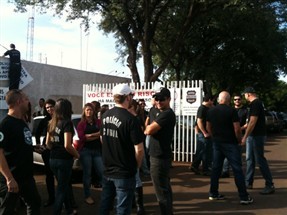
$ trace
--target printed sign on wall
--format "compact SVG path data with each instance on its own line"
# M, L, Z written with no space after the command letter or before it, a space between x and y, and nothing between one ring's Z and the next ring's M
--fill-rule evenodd
M5 98L7 91L8 93L9 88L1 87L0 88L0 109L8 109L8 108Z
M0 57L0 80L9 80L8 76L9 64L9 58L6 58ZM19 87L20 90L30 83L33 79L31 76L23 66L22 65L21 76Z

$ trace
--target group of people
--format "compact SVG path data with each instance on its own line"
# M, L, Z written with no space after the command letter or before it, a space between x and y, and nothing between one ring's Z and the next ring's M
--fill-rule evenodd
M139 172L145 156L145 150L149 150L149 169L161 213L165 215L173 214L173 198L169 175L172 162L172 151L171 146L176 119L173 111L170 107L170 91L163 87L154 93L153 98L154 105L148 113L143 114L142 101L133 100L134 91L126 84L118 84L113 89L115 108L102 110L98 102L84 104L81 120L76 128L79 138L77 146L73 145L73 138L75 131L71 118L72 112L72 103L66 99L59 99L55 101L48 98L44 103L44 118L40 123L36 132L36 148L32 146L32 136L25 119L27 114L30 110L28 97L23 91L15 89L9 90L5 98L8 105L8 114L2 121L0 125L0 214L14 214L16 201L21 198L27 207L27 214L40 214L41 199L33 175L33 150L41 153L45 164L47 189L49 198L44 206L53 205L53 214L61 214L63 206L68 214L76 214L75 203L71 182L72 167L74 159L80 159L83 169L83 181L84 201L88 204L94 204L90 189L91 185L92 167L96 174L98 182L102 188L100 208L100 214L109 214L114 205L118 214L130 214L134 202L136 202L137 214L145 214L143 203L143 189ZM257 163L266 182L266 186L260 194L271 194L275 192L272 176L267 162L264 156L265 122L263 103L259 100L253 87L245 88L244 95L245 99L250 102L248 110L242 107L242 95L234 95L235 108L230 106L231 100L230 94L225 91L221 92L218 97L218 103L215 107L211 97L205 96L202 106L198 110L196 127L198 147L191 169L198 174L201 161L204 175L210 175L211 180L209 195L209 200L220 200L225 198L218 191L219 178L224 174L229 174L228 165L232 167L235 181L239 194L241 204L251 204L253 201L246 189L253 189L255 162ZM247 166L245 176L242 169L242 153L241 146L246 145ZM42 143L40 137L43 131L46 135ZM57 181L57 188L55 191L54 177Z
M44 206L53 205L53 215L61 214L63 206L68 214L75 214L74 206L75 204L71 182L73 159L80 159L83 169L83 183L85 202L90 205L96 203L91 195L91 188L92 168L96 174L98 183L102 188L100 214L108 214L114 204L115 198L117 214L130 214L133 202L135 200L138 214L144 214L143 199L143 190L139 170L142 165L147 166L153 183L161 214L168 215L173 213L173 198L169 175L172 161L172 152L171 145L176 118L174 113L170 106L170 91L164 87L160 88L152 97L154 105L147 114L144 110L144 100L137 101L133 99L134 91L126 84L116 85L113 89L115 107L111 109L101 107L98 102L84 104L81 120L76 128L79 138L78 145L73 145L73 138L75 131L71 118L72 112L72 104L68 99L49 100L39 99L39 105L35 109L33 116L45 115L36 132L36 147L32 147L32 135L26 123L31 107L28 97L23 91L18 90L21 72L20 52L11 44L11 49L3 54L10 57L9 76L9 91L6 96L6 101L8 105L8 114L2 121L0 125L0 214L14 214L16 201L21 198L27 207L27 214L40 214L41 199L33 175L33 150L41 153L45 166L47 191L49 197ZM206 95L203 99L203 103L198 109L195 129L197 141L196 152L190 169L197 174L201 173L199 167L202 162L202 174L211 177L209 196L209 200L220 200L225 198L218 191L219 177L229 177L229 166L231 166L238 191L241 204L251 204L253 200L246 190L253 188L255 165L257 163L265 180L265 187L260 194L271 194L275 192L272 176L267 162L264 156L264 146L266 135L264 108L263 104L258 98L255 91L252 87L247 87L243 93L245 98L250 104L248 109L242 105L242 95L236 94L233 98L235 108L231 107L231 95L226 91L222 91L218 97L218 105L214 106L213 97ZM242 168L242 148L246 144L246 174ZM43 131L46 135L42 144L40 138ZM54 177L57 181L57 190L55 190Z
M200 174L199 166L202 162L203 175L209 175L211 179L209 195L209 200L221 200L225 197L218 192L220 177L229 177L229 166L231 166L234 175L235 183L238 189L240 200L240 204L249 204L253 203L253 198L249 196L247 189L253 189L255 166L257 162L265 182L265 187L260 193L264 195L274 193L275 189L271 173L266 159L264 156L264 146L266 134L264 107L263 103L258 98L253 87L248 87L240 94L235 94L233 98L234 104L234 109L231 105L231 95L226 91L222 91L219 95L217 100L218 104L214 107L212 98L208 95L204 97L202 105L199 108L197 114L197 122L195 128L197 140L197 147L193 162L189 169L197 174ZM243 173L242 164L242 146L246 146L246 174ZM248 109L242 105L242 94L246 100L250 103Z
M113 89L115 107L104 111L100 111L98 102L88 103L83 107L82 117L75 131L71 118L72 112L72 103L66 99L59 99L55 101L48 98L44 103L44 117L40 123L36 132L36 148L32 144L32 135L25 119L27 112L31 111L29 98L22 90L14 89L9 90L6 96L6 101L8 105L8 115L2 120L0 127L0 214L14 214L17 204L20 200L24 202L27 208L27 214L40 214L41 200L33 175L33 151L41 153L45 165L48 200L44 205L45 207L53 205L53 214L57 215L62 213L63 206L67 214L76 214L73 192L71 182L72 167L74 159L80 159L83 169L84 201L88 204L94 204L94 200L91 195L91 169L94 168L98 181L102 188L100 208L100 214L108 214L115 207L117 214L130 214L134 201L137 208L137 214L145 214L143 203L143 189L140 177L139 170L143 162L145 151L144 143L146 134L149 137L150 173L153 182L160 209L162 214L172 214L172 193L169 176L169 171L171 167L172 157L171 145L175 123L175 115L169 105L170 101L170 91L166 88L162 88L152 96L155 101L155 109L153 116L149 116L147 125L141 113L139 103L133 99L134 92L127 84L118 84ZM77 130L79 138L77 146L73 146L73 136ZM40 138L42 133L46 134L42 143ZM54 177L58 182L55 190Z

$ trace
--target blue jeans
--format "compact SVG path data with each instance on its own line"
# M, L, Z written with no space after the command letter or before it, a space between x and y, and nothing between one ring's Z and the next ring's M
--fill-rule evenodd
M0 214L8 214L6 215L14 214L16 206L20 197L23 199L26 205L27 209L27 215L36 215L40 214L41 200L41 198L38 192L36 184L34 179L31 175L31 177L24 179L20 181L17 181L19 188L19 193L12 193L8 192L8 189L6 183L2 184L1 182L0 187Z
M229 173L230 167L230 166L229 162L227 158L225 158L224 161L223 165L222 172ZM242 155L242 150L241 153Z
M50 166L57 180L57 187L54 205L53 211L53 215L60 215L61 213L63 204L65 204L65 208L68 214L72 213L72 208L71 204L70 197L72 194L72 187L70 182L72 171L73 159L66 160L64 159L50 159Z
M229 173L229 169L230 165L228 160L226 159L228 158L225 158L223 163L222 172L225 173Z
M170 176L169 176L172 159L160 159L152 157L150 157L150 171L151 177L155 191L157 199L159 203L160 208L161 212L162 215L169 215L173 213L173 202L172 189L170 183Z
M89 198L87 197L91 196L90 188L91 184L91 174L92 166L93 166L98 177L100 183L102 184L103 172L103 164L101 152L92 149L86 148L85 147L81 150L80 155L80 160L82 165L83 171L83 180L84 194L85 198Z
M130 178L126 179L122 179L108 178L104 176L103 179L103 184L101 196L100 215L108 215L109 213L115 197L116 196L117 203L116 206L116 214L119 215L127 215L131 214L132 207L132 203L134 195L136 182L135 177Z
M137 172L135 176L136 184L136 188L141 187L142 187L142 182L140 176L139 169L137 169Z
M214 142L213 147L213 163L211 177L210 192L210 196L216 196L220 193L218 192L219 184L219 179L221 174L223 162L225 157L227 158L232 168L234 176L235 183L237 187L240 199L247 199L248 195L249 195L246 190L245 181L243 172L242 167L241 150L241 146L235 143L226 143Z
M266 138L265 136L250 136L247 138L246 145L246 165L247 163L246 172L246 185L252 185L254 181L255 163L255 161L258 165L263 177L265 180L265 185L268 186L273 186L273 181L269 166L265 157L264 156L264 146Z
M202 168L204 172L208 171L208 168L212 166L211 164L212 162L212 142L210 138L205 138L203 134L202 133L198 133L197 135L196 133L197 142L197 146L192 166L198 169L201 162L202 162Z

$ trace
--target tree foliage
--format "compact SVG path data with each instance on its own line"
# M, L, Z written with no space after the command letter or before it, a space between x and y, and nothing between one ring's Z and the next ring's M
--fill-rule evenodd
M144 81L156 81L162 73L171 80L185 80L198 79L205 80L207 91L214 91L227 90L231 92L240 91L244 86L251 85L263 93L276 84L280 74L287 74L287 0L281 0L154 0L16 0L9 2L14 2L18 11L25 11L26 6L35 5L43 11L53 8L56 15L68 14L68 20L81 19L87 30L91 27L91 21L95 14L100 14L102 18L97 26L106 34L112 33L116 39L116 45L119 56L123 63L129 67L134 82L140 81L137 65L137 60L143 60L144 70Z

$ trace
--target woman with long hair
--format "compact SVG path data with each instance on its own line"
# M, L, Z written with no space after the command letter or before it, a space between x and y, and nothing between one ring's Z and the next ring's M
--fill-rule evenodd
M74 133L74 129L73 124L71 120L72 110L72 105L70 101L66 99L58 99L56 103L54 113L52 118L50 122L49 121L47 136L46 140L46 144L50 150L50 166L58 182L53 211L53 215L59 215L61 214L63 203L68 214L76 214L71 205L70 197L72 194L72 187L70 182L71 174L72 174L73 158L79 158L79 154L76 149L72 145L72 141Z
M90 204L94 204L94 200L91 196L90 185L91 187L91 172L93 167L96 173L99 180L100 184L102 183L103 167L100 137L100 120L97 119L93 103L86 103L83 108L81 121L78 123L77 130L81 145L83 146L79 148L80 154L80 159L83 169L83 183L84 189L85 203Z

